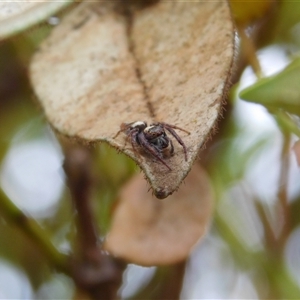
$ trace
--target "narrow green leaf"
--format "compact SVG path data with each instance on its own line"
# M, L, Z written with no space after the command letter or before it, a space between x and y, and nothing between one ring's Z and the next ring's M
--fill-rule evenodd
M281 72L275 75L270 77L264 78L258 81L253 85L241 91L239 95L241 99L251 102L259 103L269 108L273 109L280 108L288 112L295 114L300 115L300 58L297 58Z

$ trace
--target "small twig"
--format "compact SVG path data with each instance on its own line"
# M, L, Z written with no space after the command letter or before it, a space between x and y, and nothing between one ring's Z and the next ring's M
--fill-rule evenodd
M289 235L290 231L290 213L288 199L287 190L288 180L288 176L290 165L290 150L291 138L291 134L282 129L283 141L282 149L281 154L281 163L279 183L278 198L279 202L279 206L278 217L283 217L283 227L280 235L278 241L280 246L282 250Z
M97 232L93 220L93 216L91 211L89 197L90 199L90 192L92 180L91 167L91 162L90 153L82 147L72 147L66 151L66 157L64 167L67 177L72 199L76 213L76 218L78 233L79 247L81 247L80 251L80 255L85 256L85 258L89 259L90 251L91 253L97 248L99 240Z
M289 131L289 132L294 134L300 138L300 130L296 121L286 112L282 110L278 109L272 109L268 108L269 112L273 115L280 128L284 128L286 130L284 131Z
M24 214L5 194L0 188L0 204L1 210L6 217L13 223L17 225L34 243L41 251L45 256L50 263L58 270L69 275L70 271L68 267L68 257L57 250L55 246L52 243L49 238L49 233L42 229L38 223L33 219Z
M258 199L254 199L254 203L258 214L259 214L264 230L265 238L265 243L268 249L270 249L274 252L277 248L277 239L275 235L272 227L264 209L264 207L260 200Z
M116 298L116 293L122 278L122 270L111 257L102 252L101 243L99 239L99 234L96 227L93 214L90 205L90 193L93 179L92 172L92 162L90 150L80 146L68 145L65 147L66 157L64 167L67 177L72 199L76 213L76 223L78 234L78 252L73 261L73 277L78 286L88 292L93 299L103 299L108 300Z
M186 264L186 260L182 262L175 264L177 265L172 266L170 271L167 275L167 277L163 284L163 285L159 294L157 298L155 298L159 300L164 299L170 299L175 300L180 299L180 296L182 288L185 271Z
M257 77L258 78L262 78L263 74L259 61L256 54L256 49L254 44L252 40L247 35L244 27L238 28L238 30L241 40L241 46L244 54L247 60L248 61Z
M180 299L180 295L182 287L185 271L186 261L185 261L169 266L159 266L156 271L154 275L148 284L140 290L133 296L129 299L134 300L147 299L145 298L161 300L171 299L173 300Z

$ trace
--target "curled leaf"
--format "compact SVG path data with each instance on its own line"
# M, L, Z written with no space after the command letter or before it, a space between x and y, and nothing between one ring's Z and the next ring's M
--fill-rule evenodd
M65 7L73 2L73 0L55 1L9 1L5 0L0 2L0 40L22 31L46 19L61 9Z
M195 244L204 234L211 216L212 209L213 195L209 180L205 172L199 165L195 165L187 177L184 183L178 192L164 200L159 201L149 192L146 184L141 175L134 177L122 190L119 197L119 202L113 214L112 225L104 245L105 249L116 256L125 259L130 262L142 265L163 265L172 264L185 259L190 253L192 248Z
M106 1L104 2L84 2L70 13L43 44L32 60L30 71L33 86L48 119L55 129L66 135L90 142L105 141L133 158L143 170L157 197L164 198L173 193L187 174L201 147L209 135L219 115L223 99L226 95L233 58L234 30L227 1L211 2L193 1L195 2L159 1L146 6L132 7L126 2ZM186 161L180 144L174 140L174 156L165 159L171 170L151 156L133 151L131 143L126 141L126 136L122 133L115 138L121 124L135 121L164 122L181 127L190 132L190 135L179 133L187 149L188 157Z

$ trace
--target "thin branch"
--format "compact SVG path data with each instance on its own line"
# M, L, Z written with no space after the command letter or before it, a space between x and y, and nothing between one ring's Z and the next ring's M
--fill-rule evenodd
M164 300L168 299L173 300L180 299L180 295L182 287L185 271L186 265L186 260L169 266L158 266L154 275L151 279L146 286L145 286L134 295L128 299L131 300L150 299Z
M243 28L238 27L238 32L240 36L241 40L241 46L246 59L251 66L253 70L257 77L258 78L262 78L263 74L258 58L257 58L255 45L252 39L248 37L248 36L245 31L245 28L241 27Z
M283 227L279 239L279 245L283 250L285 242L289 235L290 231L290 210L288 200L288 195L287 191L288 179L290 164L290 150L291 138L291 134L282 129L283 138L283 142L281 154L281 164L279 182L278 198L279 202L279 209L278 216L283 218Z
M73 269L73 277L78 286L88 292L93 299L103 299L108 300L116 298L116 293L121 283L122 277L122 266L117 264L113 258L103 253L99 236L95 223L95 220L90 205L90 194L93 180L92 167L93 163L91 153L88 149L80 146L65 144L65 149L66 155L64 167L68 179L68 183L76 213L76 223L78 234L78 253L74 255L74 260L72 265Z
M5 194L0 188L0 205L3 215L7 217L7 219L13 223L21 229L25 235L29 237L45 256L50 263L58 270L69 275L70 271L68 267L68 257L57 250L55 246L52 243L49 238L49 233L42 229L38 223L33 219L24 214Z
M73 146L67 150L64 167L67 177L73 203L76 213L76 222L78 233L78 245L80 248L80 254L88 260L90 254L98 251L99 235L96 228L93 215L91 211L90 202L90 193L92 182L92 176L91 172L92 164L90 152L82 147Z
M265 243L267 248L272 250L273 253L277 248L277 239L274 233L274 231L267 216L263 205L259 199L254 199L254 204L256 208L256 210L259 215L264 229L265 239Z
M186 265L186 261L183 261L172 266L170 271L167 275L167 277L164 282L158 297L155 298L159 300L164 299L170 299L175 300L180 299L180 296L182 288L185 271Z

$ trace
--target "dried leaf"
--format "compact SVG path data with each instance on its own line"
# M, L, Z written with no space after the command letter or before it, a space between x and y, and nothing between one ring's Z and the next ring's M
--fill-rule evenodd
M185 259L190 253L192 248L199 239L204 235L206 228L211 216L212 209L213 195L209 180L204 170L197 164L192 169L179 191L166 199L159 202L149 191L146 184L141 175L134 177L122 190L119 198L120 200L113 214L112 225L105 242L104 248L114 255L130 262L142 265L161 265L172 264Z
M227 2L169 2L161 1L143 8L130 9L122 2L109 1L95 3L85 2L72 11L52 33L34 56L30 70L33 86L49 121L59 132L88 142L105 141L132 157L144 171L157 197L163 198L173 193L187 174L201 147L209 135L218 117L223 99L227 89L233 58L233 45L234 31ZM182 147L174 140L175 155L166 160L172 171L158 161L146 155L136 155L129 142L124 150L126 136L122 134L114 138L122 123L135 121L160 121L179 126L191 132L191 135L179 133L188 149L188 162L184 158Z
M176 155L170 159L170 164L174 168L173 172L169 172L161 165L145 165L146 173L157 197L163 198L172 193L180 183L190 169L191 165L208 136L216 121L220 112L221 103L226 91L226 86L233 59L233 37L234 31L227 2L223 1L214 2L173 2L161 1L158 5L136 12L132 29L133 49L137 59L142 81L145 85L145 94L149 100L155 119L180 126L191 132L190 136L184 136L184 143L188 145L189 157L188 162L185 162L181 147L176 147Z
M43 21L61 9L72 3L75 0L53 1L48 0L40 1L18 1L2 0L0 3L0 40L6 38L10 36L26 29L31 26Z

